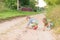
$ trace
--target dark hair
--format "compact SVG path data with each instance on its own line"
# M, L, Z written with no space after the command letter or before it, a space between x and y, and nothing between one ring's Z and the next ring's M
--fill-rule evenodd
M28 16L27 15L26 19L30 19L32 17Z
M45 25L46 27L48 24L47 19L45 18L43 18L43 22Z

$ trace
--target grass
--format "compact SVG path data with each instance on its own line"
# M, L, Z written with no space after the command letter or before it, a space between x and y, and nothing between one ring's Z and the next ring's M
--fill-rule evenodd
M13 10L15 11L11 10L9 11L4 11L0 12L0 19L6 19L11 17L22 16L30 15L34 15L38 13L36 12L29 12L19 11Z
M60 5L56 5L58 6L50 7L49 10L47 12L47 16L46 14L47 18L51 19L54 24L54 27L53 28L55 33L60 34Z

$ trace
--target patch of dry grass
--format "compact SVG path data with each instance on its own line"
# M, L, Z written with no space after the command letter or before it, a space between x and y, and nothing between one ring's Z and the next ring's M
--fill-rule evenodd
M52 7L54 8L47 13L47 18L51 19L53 21L54 25L54 28L53 26L55 33L56 33L60 34L60 6L54 6L56 7Z

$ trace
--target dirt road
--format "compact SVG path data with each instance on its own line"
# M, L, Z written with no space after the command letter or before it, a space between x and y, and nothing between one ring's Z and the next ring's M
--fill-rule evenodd
M25 20L25 16L24 18L17 18L10 21L8 21L4 23L0 24L0 40L55 40L54 36L52 35L51 31L47 31L37 30L28 29L28 31L27 32L23 32L27 24L27 21ZM32 16L37 19L38 21L39 19L39 28L40 30L43 26L43 24L42 19L46 16L43 14L39 14Z

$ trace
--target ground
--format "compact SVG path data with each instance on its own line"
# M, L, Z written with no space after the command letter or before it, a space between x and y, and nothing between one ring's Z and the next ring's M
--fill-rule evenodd
M42 19L45 17L45 14L38 14L36 15L31 16L35 18L38 20L39 20L39 28L38 30L29 29L25 32L24 33L25 29L25 28L27 24L26 17L21 18L17 18L6 22L0 24L0 40L55 40L55 38L51 31L43 31L39 29L41 28L43 27Z

